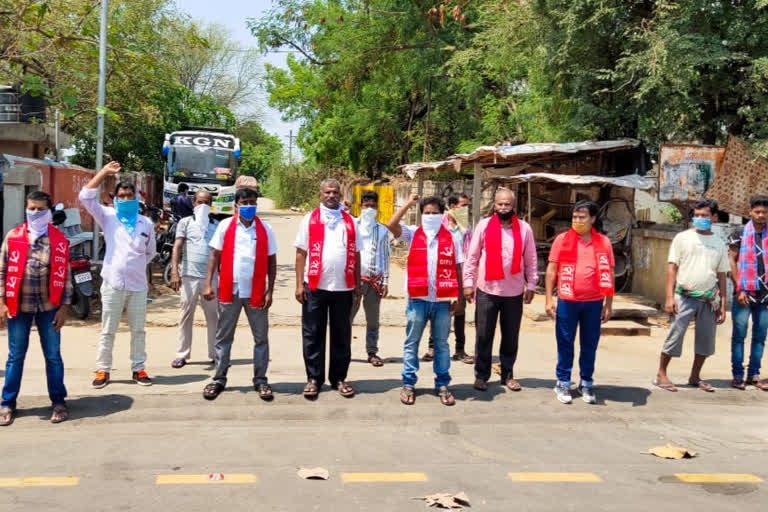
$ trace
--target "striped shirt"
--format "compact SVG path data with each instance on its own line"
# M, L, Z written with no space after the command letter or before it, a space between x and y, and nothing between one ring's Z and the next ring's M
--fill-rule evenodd
M365 236L360 230L360 221L356 218L357 231L362 247L360 253L361 269L360 273L362 277L374 277L380 273L382 274L381 285L388 286L390 258L389 230L385 226L378 222L374 223L369 233Z
M25 313L33 313L50 311L58 307L49 302L50 243L48 235L44 235L37 238L34 243L30 243L19 295L19 311ZM5 287L8 263L8 236L7 234L0 249L0 297L5 297ZM71 274L68 269L65 288L62 294L61 304L71 304L72 288Z

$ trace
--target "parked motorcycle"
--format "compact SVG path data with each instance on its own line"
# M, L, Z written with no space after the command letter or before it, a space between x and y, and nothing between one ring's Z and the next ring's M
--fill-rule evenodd
M177 226L180 218L174 215L170 217L170 224L167 230L163 229L156 232L156 243L157 255L156 260L163 270L163 281L166 286L170 286L171 262L173 248L175 241Z
M52 224L62 231L70 244L70 264L73 287L72 301L70 307L71 314L79 319L85 319L89 315L91 299L95 294L95 290L93 286L93 276L91 270L90 258L84 254L84 244L89 239L83 236L79 224L66 225L67 217L63 204L59 203L55 207L53 215Z

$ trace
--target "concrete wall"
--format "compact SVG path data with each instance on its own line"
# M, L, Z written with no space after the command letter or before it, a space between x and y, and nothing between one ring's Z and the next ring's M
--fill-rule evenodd
M672 225L658 225L651 228L639 229L634 229L632 233L633 237L632 242L633 272L632 292L649 298L663 306L666 300L666 275L668 254L672 240L677 233L683 230L684 226Z

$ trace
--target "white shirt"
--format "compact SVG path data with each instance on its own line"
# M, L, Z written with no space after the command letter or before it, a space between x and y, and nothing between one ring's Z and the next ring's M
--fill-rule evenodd
M323 246L321 275L319 280L318 289L329 291L348 291L354 289L346 285L346 265L347 253L346 248L347 244L346 225L343 220L339 220L332 229L325 224L325 234ZM293 246L304 251L308 251L309 241L309 222L312 214L310 211L302 220ZM362 239L355 224L356 242L356 252L360 252L362 248ZM304 270L304 281L308 283L308 261Z
M101 205L99 199L99 189L83 188L79 194L79 199L85 208L102 228L105 246L105 255L101 275L104 282L114 289L138 292L147 290L147 274L146 267L156 254L156 242L153 224L150 219L142 215L138 215L133 234L129 234L117 216L114 208Z
M425 300L431 302L438 302L437 295L436 278L438 254L438 237L436 236L431 238L427 236L428 282L428 297L411 297L409 298ZM463 235L458 233L452 235L454 246L455 261L457 265L464 263L464 257L462 249ZM401 225L402 232L399 239L407 243L410 248L415 233L420 226L410 225ZM457 281L459 288L459 293L461 293L461 275L457 275ZM408 291L408 279L406 271L405 282L406 295ZM450 301L453 299L442 299L439 301Z
M257 236L254 221L246 228L242 222L238 222L235 233L235 245L233 271L233 293L241 298L250 298L254 271ZM230 217L220 222L210 242L210 247L219 251L223 249L225 233L234 218ZM268 256L275 255L277 251L277 243L271 227L267 222L261 221L267 234Z
M390 252L389 237L389 232L386 226L377 222L370 229L367 235L362 233L359 227L360 219L356 219L355 223L357 227L357 231L361 247L361 276L372 277L381 272L382 276L382 285L388 285ZM373 249L374 241L373 237L374 231L378 231L377 253L373 255Z

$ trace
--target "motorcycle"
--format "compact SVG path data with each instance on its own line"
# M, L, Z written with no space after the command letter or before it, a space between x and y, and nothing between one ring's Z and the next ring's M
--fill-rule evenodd
M70 310L75 317L81 320L87 318L90 311L91 299L95 294L90 258L83 251L83 245L88 239L78 235L82 234L79 224L75 225L65 225L67 217L63 204L59 203L55 207L53 215L52 224L62 231L70 244L70 269L73 287L72 301L70 305Z
M157 255L156 260L163 270L163 281L166 286L170 286L171 262L173 247L175 242L176 230L180 218L173 214L170 218L170 224L167 230L161 229L156 232L156 243Z

